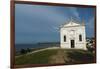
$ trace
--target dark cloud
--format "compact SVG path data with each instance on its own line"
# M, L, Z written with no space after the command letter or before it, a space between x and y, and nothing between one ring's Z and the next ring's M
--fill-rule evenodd
M59 33L59 26L65 23L66 21L67 20L72 16L80 20L81 20L82 16L86 17L87 18L90 16L86 15L82 15L83 11L80 11L79 12L78 8L74 7L68 7L52 6L48 6L34 5L18 4L16 4L15 7L15 42L18 43L24 43L24 42L26 43L34 41L36 42L47 41L58 41L60 40ZM86 23L91 22L91 19L89 22L88 19L86 19ZM87 13L89 12L87 11L91 12L88 10L84 10L86 14ZM90 31L90 33L94 32L89 30L91 29L87 30L88 31ZM91 23L87 24L87 28L88 26L88 25ZM91 28L93 25L92 23L92 25ZM82 10L82 8L80 9Z

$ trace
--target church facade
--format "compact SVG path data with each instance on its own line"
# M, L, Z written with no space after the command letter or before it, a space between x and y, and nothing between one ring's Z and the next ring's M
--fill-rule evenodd
M83 20L81 23L72 19L69 19L71 20L65 23L65 24L61 26L60 31L60 44L61 48L65 48L76 49L82 49L86 50L86 37L85 28L85 24Z

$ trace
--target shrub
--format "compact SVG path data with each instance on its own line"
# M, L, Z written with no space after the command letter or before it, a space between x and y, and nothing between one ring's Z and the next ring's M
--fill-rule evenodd
M27 48L26 52L27 50L27 52L31 52L31 49Z
M93 52L94 50L94 48L90 46L87 46L88 51Z
M27 53L27 51L25 49L21 49L20 53L23 54Z

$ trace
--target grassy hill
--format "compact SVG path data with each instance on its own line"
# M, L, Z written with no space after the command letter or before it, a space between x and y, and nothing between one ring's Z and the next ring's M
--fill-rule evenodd
M40 52L38 52L31 54L27 55L23 55L19 57L16 57L15 59L15 63L16 65L31 64L61 64L59 63L64 64L77 64L90 63L94 63L94 59L95 57L93 53L83 50L75 49L48 49Z

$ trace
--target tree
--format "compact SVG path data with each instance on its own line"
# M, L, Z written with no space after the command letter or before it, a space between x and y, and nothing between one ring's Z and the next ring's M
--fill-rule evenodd
M27 48L27 52L31 52L31 49Z
M25 49L21 49L20 53L23 54L27 53L26 52L26 50Z
M88 51L93 52L94 48L90 46L87 46Z

